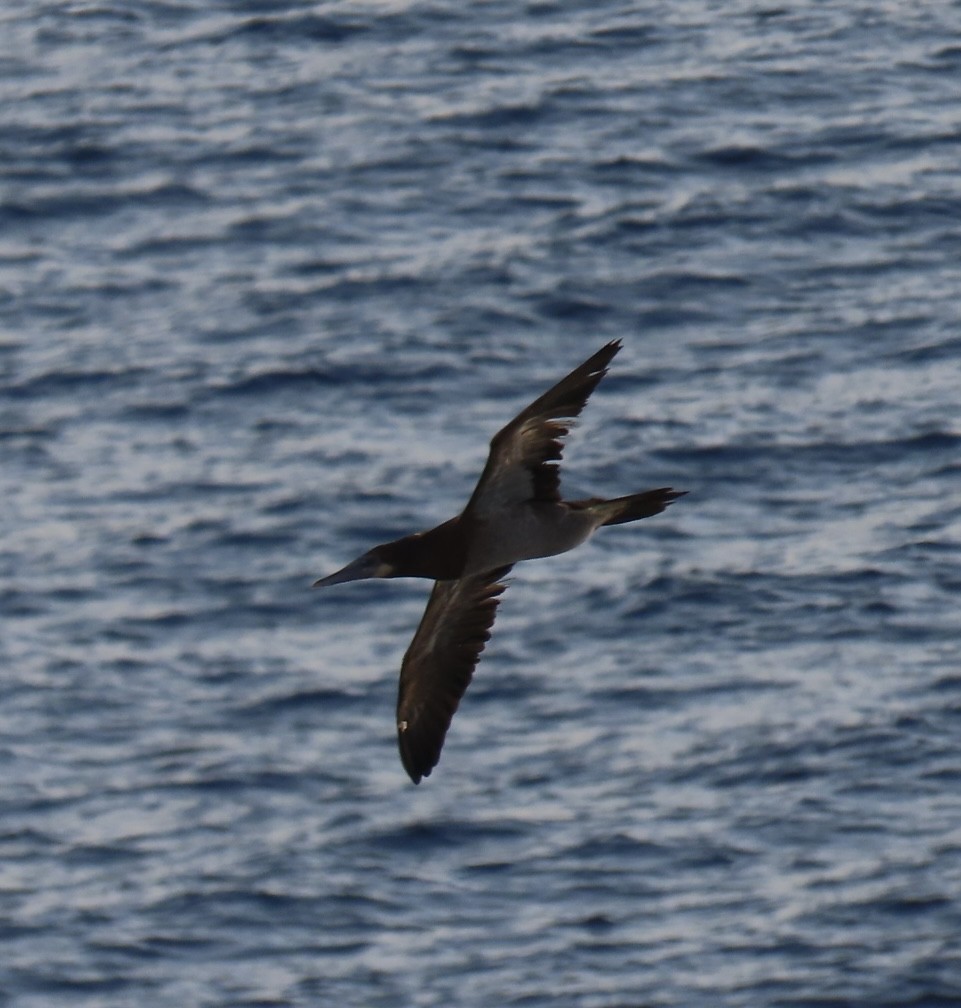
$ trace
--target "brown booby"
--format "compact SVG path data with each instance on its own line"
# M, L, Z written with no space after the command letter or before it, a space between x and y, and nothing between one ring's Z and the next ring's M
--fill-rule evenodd
M609 500L598 498L564 502L560 496L558 460L562 459L562 441L622 344L611 341L522 411L492 439L486 466L463 512L437 527L377 546L340 570L313 583L318 588L366 578L421 577L435 581L425 612L402 662L397 707L397 726L400 755L404 768L416 785L436 767L449 726L490 634L506 575L517 561L562 554L587 540L600 526L626 523L659 513L686 491L660 488Z

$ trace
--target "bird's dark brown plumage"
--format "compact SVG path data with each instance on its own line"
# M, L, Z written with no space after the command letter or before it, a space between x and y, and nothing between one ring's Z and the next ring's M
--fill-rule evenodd
M508 480L517 481L511 487L518 502L527 501L556 502L560 500L559 462L563 452L563 438L569 433L570 421L580 415L589 397L607 371L607 367L620 348L620 340L615 340L607 344L541 396L536 399L491 439L488 461L465 511L483 509L485 499L493 495Z
M423 617L402 662L397 707L398 742L402 763L415 784L429 774L438 761L445 737L453 716L470 682L478 660L489 638L500 596L507 586L502 581L511 568L505 567L482 574L451 581L436 581Z
M565 552L584 541L599 527L624 523L659 513L682 494L667 487L611 499L597 497L567 502L561 500L559 466L564 438L621 346L617 339L607 344L530 404L492 438L487 463L473 493L461 514L434 528L375 547L344 568L315 583L320 587L368 577L422 576L436 581L423 616L402 663L397 706L398 742L402 763L414 783L429 775L438 762L446 734L490 635L507 574L518 561Z

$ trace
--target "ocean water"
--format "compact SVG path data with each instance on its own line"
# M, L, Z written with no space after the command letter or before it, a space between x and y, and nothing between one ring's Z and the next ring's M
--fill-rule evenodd
M333 1006L340 1008L883 1008L961 1004L961 325L961 6L942 2L414 2L59 2L6 5L0 30L0 1004L26 1008ZM575 553L516 567L493 634L433 777L414 788L397 761L393 724L397 669L428 595L423 581L368 582L314 593L307 586L375 543L445 520L467 501L492 433L552 382L611 338L625 345L567 444L564 486L573 497L674 485L691 493L662 516L602 533Z

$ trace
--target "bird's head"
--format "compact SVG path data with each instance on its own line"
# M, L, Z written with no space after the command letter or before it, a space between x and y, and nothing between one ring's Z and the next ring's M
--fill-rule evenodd
M461 576L464 560L464 537L459 534L459 517L426 532L418 532L373 548L342 569L314 583L313 587L324 587L360 579L379 578L412 577L434 579L451 579Z

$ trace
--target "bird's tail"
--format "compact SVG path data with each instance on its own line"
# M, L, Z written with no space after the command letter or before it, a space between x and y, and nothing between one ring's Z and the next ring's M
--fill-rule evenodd
M597 498L571 503L575 507L589 509L603 519L599 525L615 525L634 521L660 513L676 499L686 494L688 491L675 491L671 488L661 488L608 500Z

